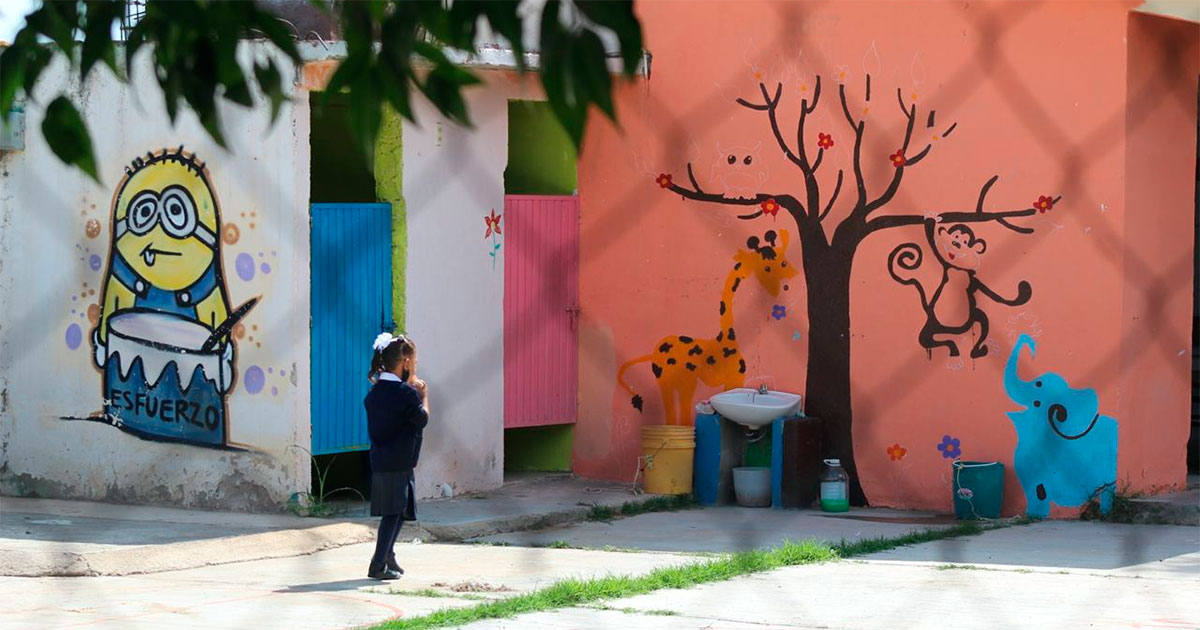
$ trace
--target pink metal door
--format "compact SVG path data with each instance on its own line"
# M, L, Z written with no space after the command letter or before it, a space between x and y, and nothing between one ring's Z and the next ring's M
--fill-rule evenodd
M504 319L504 427L511 428L575 423L577 414L577 359L579 199L573 196L508 195L505 199Z

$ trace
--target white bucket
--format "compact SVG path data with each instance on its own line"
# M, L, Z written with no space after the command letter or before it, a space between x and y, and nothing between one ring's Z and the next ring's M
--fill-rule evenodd
M734 489L738 505L745 507L769 507L771 503L771 470L766 467L738 467L733 469Z

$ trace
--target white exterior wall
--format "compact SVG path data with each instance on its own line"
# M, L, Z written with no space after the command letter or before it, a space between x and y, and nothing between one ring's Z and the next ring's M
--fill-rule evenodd
M508 126L507 105L508 98L537 98L522 92L516 82L499 73L482 72L487 84L467 91L467 104L475 129L466 129L444 119L422 98L414 98L418 126L405 121L403 130L404 194L407 209L408 243L406 278L407 328L419 347L419 373L430 385L431 421L426 430L420 466L417 471L418 492L421 497L435 496L446 482L458 493L493 489L503 483L503 326L504 234L494 240L500 245L493 268L493 239L486 236L485 216L504 213L504 171L507 161Z
M68 87L90 127L103 185L58 162L40 137L42 110L34 103L27 106L25 150L0 156L0 392L0 493L249 510L279 510L292 492L307 490L310 481L307 450L309 443L309 380L308 101L286 104L272 127L268 107L222 109L229 151L216 146L185 107L173 128L166 115L161 96L147 64L133 88L120 84L103 68L96 69L86 85ZM92 363L90 304L100 303L112 236L110 205L124 169L136 156L181 145L205 163L220 207L223 231L236 224L240 235L221 239L221 257L230 310L257 295L262 298L243 321L244 331L236 343L237 380L227 397L228 437L238 450L146 440L101 422L64 419L92 417L103 409L102 374ZM66 81L65 65L58 63L44 78L36 99L45 105ZM82 343L71 349L68 339L72 325L82 332Z

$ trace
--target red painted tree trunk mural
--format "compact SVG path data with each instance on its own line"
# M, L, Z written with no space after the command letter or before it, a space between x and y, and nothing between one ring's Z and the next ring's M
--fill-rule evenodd
M920 341L927 350L942 345L958 357L957 345L935 337L978 328L982 337L972 350L972 357L986 354L987 321L973 304L976 290L1003 304L1020 304L1029 299L1030 286L1022 282L1016 299L1006 301L976 279L973 270L947 261L932 242L936 235L961 241L956 247L987 247L963 224L994 222L1023 235L1034 231L1011 221L1049 210L1060 198L1041 197L1033 207L999 211L984 211L985 196L998 177L993 177L983 185L974 210L913 215L875 215L893 199L901 184L906 170L919 164L931 153L931 143L910 154L914 129L919 119L917 105L905 103L900 89L896 93L898 105L907 122L903 144L889 158L895 169L890 181L878 196L869 196L862 169L862 147L867 121L855 119L847 100L845 84L839 85L838 95L842 112L854 136L851 183L855 197L852 209L839 223L825 222L848 179L844 170L839 168L835 190L824 199L816 175L834 141L831 134L819 133L815 157L808 154L805 123L821 102L821 77L817 76L811 100L804 97L797 120L795 151L782 134L777 112L784 88L779 83L773 94L760 82L761 101L737 100L741 106L765 113L779 149L798 170L804 183L803 195L759 193L746 198L704 191L693 174L693 164L687 163L688 186L678 184L670 174L658 176L657 184L687 199L749 208L737 218L748 220L785 209L796 224L803 253L803 268L808 288L809 343L806 412L823 420L825 452L831 457L840 458L851 479L851 503L864 506L867 501L858 477L854 458L851 403L849 298L851 270L859 244L870 234L893 228L924 225L940 262L950 272L964 274L972 311L963 328L938 323L923 289L917 286L930 319ZM911 269L920 264L919 247L915 259L905 259L903 248L916 246L904 243L893 252L892 262L898 258L902 269ZM953 123L937 136L945 139L956 129ZM866 76L866 101L870 102L870 75ZM934 127L935 116L930 111L925 127ZM928 299L937 302L936 292ZM913 284L895 276L899 282Z

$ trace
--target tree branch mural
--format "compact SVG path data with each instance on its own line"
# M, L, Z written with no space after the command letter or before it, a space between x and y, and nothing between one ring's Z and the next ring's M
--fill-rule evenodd
M977 255L987 247L966 224L993 222L1022 235L1034 230L1014 222L1049 210L1061 198L1042 196L1032 207L995 211L984 211L985 197L999 176L993 177L983 184L974 210L941 212L922 215L878 215L894 198L908 170L924 162L932 153L932 141L914 152L914 129L922 119L916 103L906 103L899 88L895 99L906 122L902 145L888 157L894 168L890 181L876 197L869 194L863 168L863 144L868 122L853 115L844 83L838 85L838 104L853 136L853 154L850 174L839 168L833 192L824 198L816 174L826 165L825 152L836 144L832 133L820 132L817 136L815 156L810 154L808 123L821 102L822 82L818 74L811 97L803 97L797 120L794 147L784 135L778 111L784 88L780 82L773 91L761 82L755 100L737 99L739 105L765 114L778 148L798 170L803 182L803 195L769 192L729 194L704 190L695 178L691 161L686 166L688 185L682 185L665 173L656 178L659 186L686 199L753 209L736 215L746 221L784 209L794 220L802 249L802 264L808 288L808 363L821 368L807 370L806 412L823 419L826 456L839 457L851 476L851 501L858 506L866 503L854 460L851 404L849 295L852 264L859 245L869 235L886 229L925 225L931 246L944 269L943 284L928 296L917 283L930 322L919 338L928 351L943 345L957 357L957 346L935 336L982 327L979 341L972 350L972 356L982 356L988 325L973 301L977 291L1005 305L1022 304L1030 298L1031 288L1022 281L1016 298L1006 299L975 278L973 268L960 268L958 258L939 251L938 247L973 247ZM941 321L935 305L948 289L970 300L970 318L966 323ZM911 270L920 266L920 247L908 242L895 250L889 260L893 277L907 285L919 281L896 277L894 265ZM835 224L827 220L844 187L853 198L853 205L843 220ZM923 116L926 129L936 128L935 111ZM934 139L949 137L958 123L948 124ZM866 75L865 102L871 102L871 80Z

